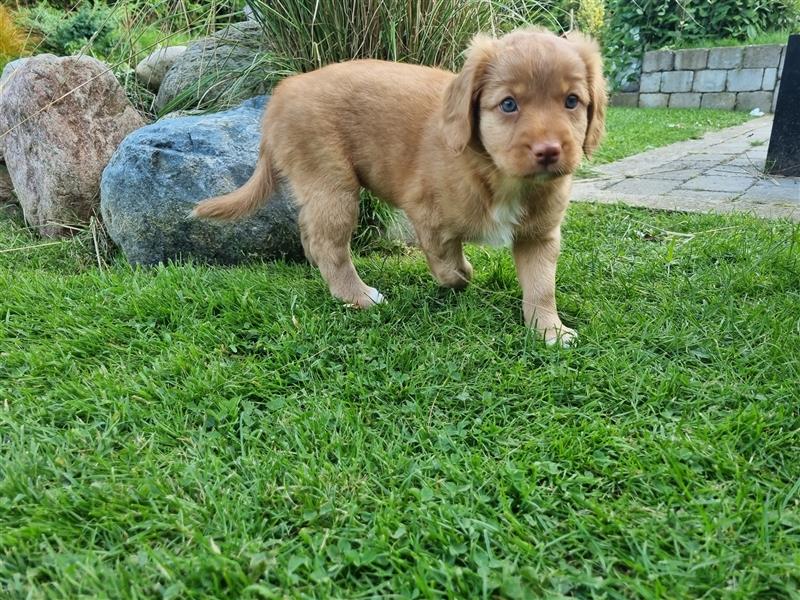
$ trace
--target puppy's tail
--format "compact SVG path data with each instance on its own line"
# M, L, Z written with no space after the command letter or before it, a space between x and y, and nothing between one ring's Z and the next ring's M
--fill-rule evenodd
M275 186L275 178L273 170L271 153L267 145L262 145L258 160L253 175L243 186L228 194L204 200L197 204L191 214L195 217L226 221L239 219L252 213L265 203L271 195Z

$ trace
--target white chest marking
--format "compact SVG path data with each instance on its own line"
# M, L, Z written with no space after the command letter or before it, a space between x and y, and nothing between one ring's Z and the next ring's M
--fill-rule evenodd
M510 185L501 189L497 195L496 202L485 224L485 228L480 237L482 243L494 246L509 246L513 242L515 229L523 219L525 211L522 201L523 196L520 185Z

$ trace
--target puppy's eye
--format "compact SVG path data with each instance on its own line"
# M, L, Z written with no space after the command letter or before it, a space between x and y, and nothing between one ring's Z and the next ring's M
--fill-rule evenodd
M573 109L577 107L580 101L577 95L571 94L566 97L565 102L565 107L568 109Z
M503 99L500 105L501 110L506 113L512 113L518 111L518 106L515 100L510 97L506 97L508 98Z

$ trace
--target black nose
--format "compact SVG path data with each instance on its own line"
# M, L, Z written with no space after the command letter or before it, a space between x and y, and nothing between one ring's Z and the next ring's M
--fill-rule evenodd
M538 164L545 166L551 165L559 160L561 152L561 147L559 143L555 142L545 142L534 144L531 148Z

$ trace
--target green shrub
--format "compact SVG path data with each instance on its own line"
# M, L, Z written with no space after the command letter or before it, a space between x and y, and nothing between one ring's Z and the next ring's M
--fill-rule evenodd
M41 38L38 50L64 56L82 52L93 52L102 56L107 55L116 43L116 22L114 12L111 8L100 4L83 3L76 11L66 13L45 3L41 3L19 13L22 24Z

